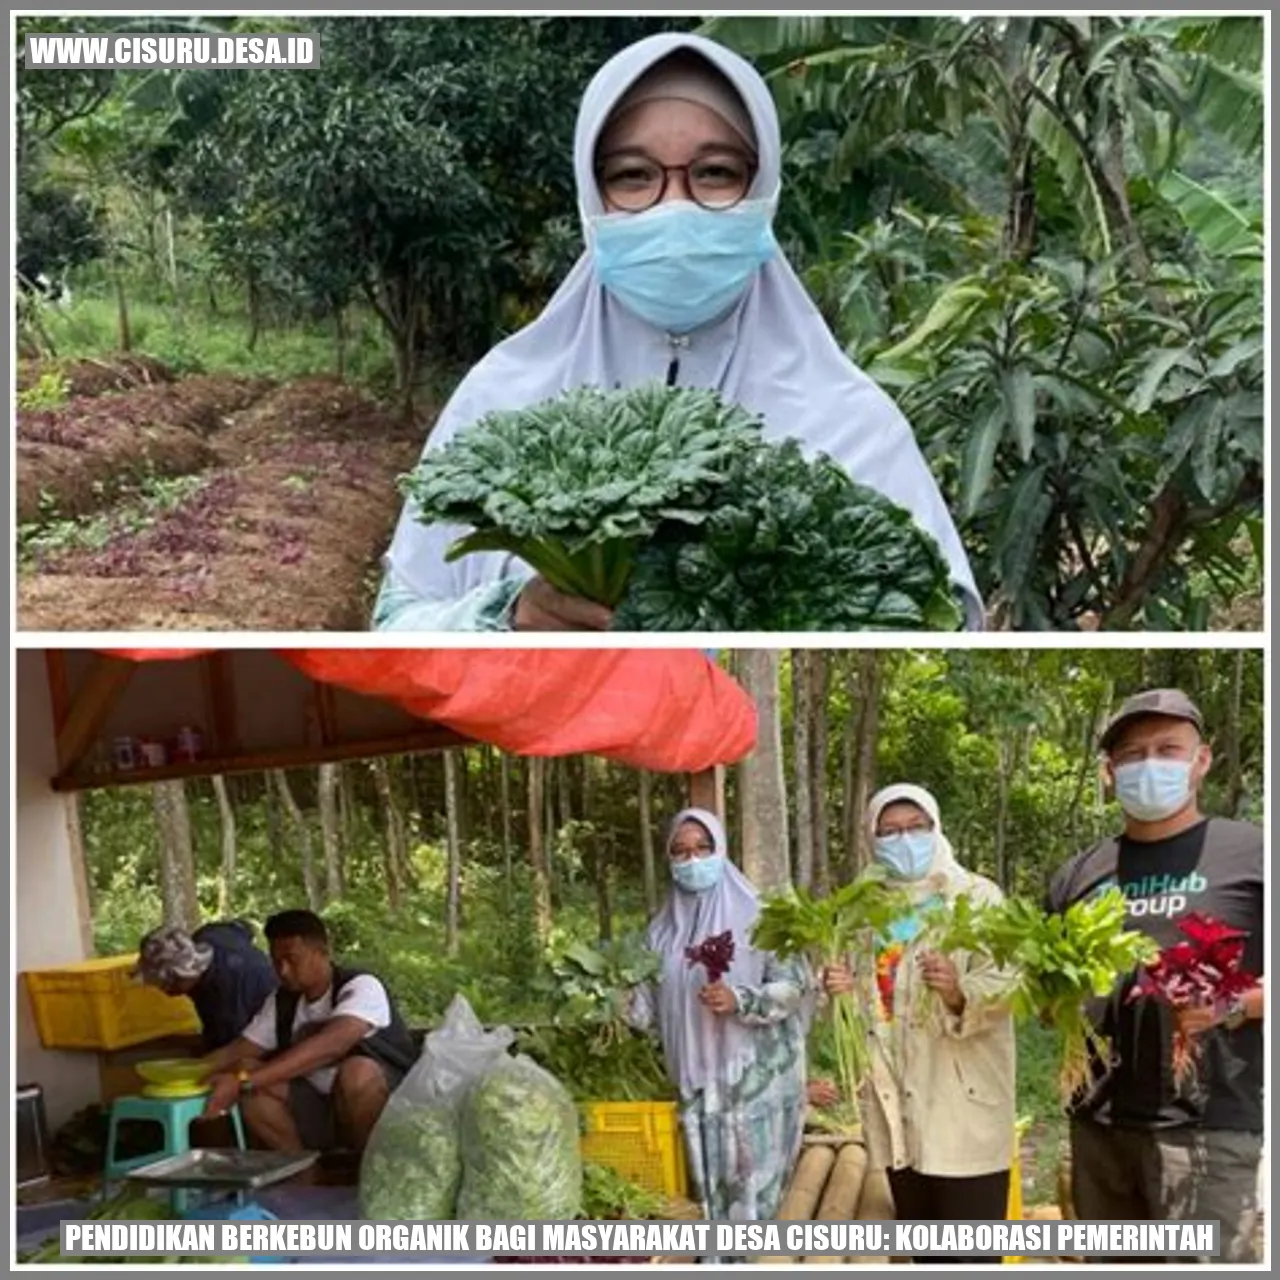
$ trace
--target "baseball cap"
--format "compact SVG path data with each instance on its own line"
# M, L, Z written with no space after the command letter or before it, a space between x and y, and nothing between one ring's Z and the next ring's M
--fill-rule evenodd
M1182 690L1165 688L1145 690L1128 698L1110 720L1102 733L1099 744L1103 752L1110 749L1126 725L1139 718L1156 715L1186 720L1194 724L1198 732L1203 733L1204 724L1201 712Z
M176 980L187 980L199 977L208 967L213 957L213 950L209 945L195 942L185 931L174 927L162 927L147 934L140 944L138 961L133 970L134 978L152 985L161 985Z

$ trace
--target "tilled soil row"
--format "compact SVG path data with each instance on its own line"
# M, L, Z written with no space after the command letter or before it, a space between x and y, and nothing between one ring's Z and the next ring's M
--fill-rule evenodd
M229 416L250 406L271 388L266 381L223 377L196 377L177 384L163 384L118 394L75 398L58 408L19 410L17 417L17 520L20 525L45 517L72 518L84 516L111 503L124 490L146 478L186 475L217 464L218 459L210 439L227 424Z
M53 556L19 582L19 625L38 630L164 630L363 630L366 626L372 578L401 504L395 478L415 463L425 429L405 426L361 393L329 379L310 379L277 389L253 403L209 443L221 464L208 472L208 482L145 530L115 538L99 551L77 550Z

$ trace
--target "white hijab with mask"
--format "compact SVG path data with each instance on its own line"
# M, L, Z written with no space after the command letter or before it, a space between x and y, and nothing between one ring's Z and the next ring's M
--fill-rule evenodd
M670 828L667 844L668 855L676 833L685 822L695 821L708 831L715 852L725 858L724 873L715 885L696 894L672 885L665 903L648 928L647 943L662 960L663 969L655 994L655 1010L668 1073L686 1100L713 1080L726 1086L737 1083L750 1061L752 1030L734 1016L713 1013L700 1002L698 994L708 981L703 965L688 962L686 949L727 931L732 933L735 949L731 967L723 979L728 986L759 987L763 978L766 954L750 946L750 934L760 911L758 892L728 858L726 834L720 820L709 811L693 808L678 813Z
M439 417L426 448L437 448L490 411L525 407L586 384L611 389L664 380L674 355L679 355L678 384L711 389L763 417L770 438L795 438L808 456L824 451L852 477L911 511L918 524L936 538L949 562L952 580L963 591L968 627L982 628L982 606L960 538L905 418L890 398L846 357L780 250L753 277L729 313L677 340L624 308L602 285L588 248L537 320L490 351L466 376ZM605 213L593 170L597 142L616 105L640 76L672 53L686 49L702 55L733 84L748 110L757 142L758 171L747 199L776 203L780 185L781 136L775 106L766 84L750 64L722 46L691 34L655 35L632 45L607 62L588 86L579 111L574 148L579 210L588 244L593 220ZM385 561L392 577L425 601L452 601L503 578L527 579L532 572L524 562L504 553L476 553L447 565L445 551L465 531L455 526L419 524L406 503Z
M873 842L881 813L892 804L909 802L926 814L932 823L933 847L931 864L924 876L914 880L905 880L895 877L891 881L893 887L902 890L917 905L936 896L951 899L962 893L974 891L976 878L957 861L953 848L942 830L939 806L934 796L924 788L909 784L896 784L884 788L874 794L868 804L867 821Z

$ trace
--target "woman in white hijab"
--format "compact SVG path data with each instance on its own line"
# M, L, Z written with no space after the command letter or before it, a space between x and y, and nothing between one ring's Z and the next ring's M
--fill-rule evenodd
M801 1143L805 1101L805 1044L812 1003L808 972L801 962L784 962L751 946L749 938L760 908L756 890L727 857L725 831L714 813L690 808L674 819L667 847L673 889L646 934L649 946L662 960L661 978L636 992L630 1016L637 1027L657 1026L670 1079L677 1088L693 1186L708 1218L726 1221L768 1220L775 1214ZM703 964L690 958L688 950L726 933L731 935L734 950L727 972L712 983Z
M937 801L927 790L905 784L882 789L869 802L868 819L876 863L888 872L890 885L907 893L912 909L892 926L875 955L851 956L849 966L831 966L822 977L827 993L854 991L873 1015L872 1070L860 1101L871 1166L887 1169L899 1220L997 1220L1005 1218L1015 1130L1014 1100L1015 1054L1012 1017L1007 1002L1008 976L980 957L959 951L946 956L927 949L919 935L921 912L965 894L977 905L1002 899L996 884L961 867L942 829ZM924 1264L998 1262L998 1257L917 1257Z
M746 61L711 40L684 34L649 37L620 52L599 71L585 92L577 123L573 158L586 250L538 319L490 351L464 378L433 429L426 448L437 448L489 412L526 407L585 384L613 389L655 381L712 389L764 417L768 436L795 438L808 455L825 451L856 480L906 507L943 548L971 628L982 627L982 606L959 536L907 422L887 395L845 357L773 237L772 224L780 189L780 129L774 104L764 80ZM373 626L393 630L605 629L611 621L608 609L559 594L512 555L480 552L446 564L445 552L464 530L418 523L410 501L403 511L388 554Z

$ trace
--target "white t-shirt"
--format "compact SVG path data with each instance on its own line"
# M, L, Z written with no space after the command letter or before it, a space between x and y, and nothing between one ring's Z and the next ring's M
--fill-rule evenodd
M294 1044L298 1042L300 1030L308 1026L325 1022L336 1016L356 1017L369 1025L365 1038L390 1025L391 1017L388 995L382 983L370 974L353 977L341 990L335 1007L330 989L315 1003L299 997L293 1023ZM278 1048L276 1029L276 996L273 992L241 1034L268 1055ZM312 1071L306 1077L320 1093L330 1094L336 1078L336 1067L324 1067Z

